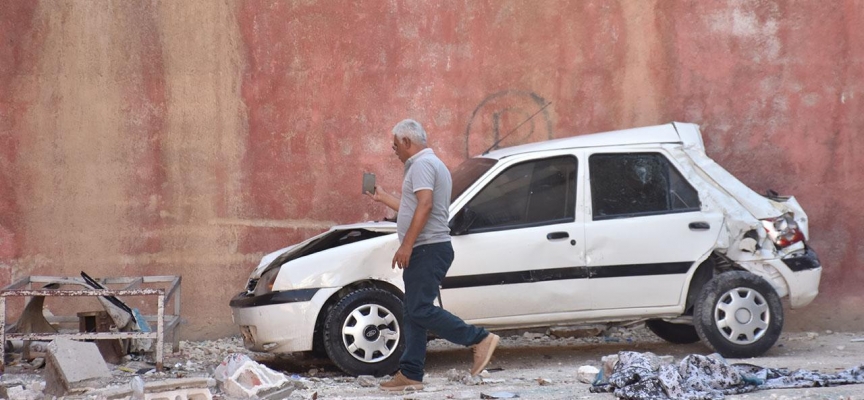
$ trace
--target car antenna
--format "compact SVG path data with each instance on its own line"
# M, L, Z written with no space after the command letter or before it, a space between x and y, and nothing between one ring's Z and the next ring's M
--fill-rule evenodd
M521 123L518 125L505 135L493 143L493 145L481 154L483 155L487 154L494 148L502 141L511 134L513 133L520 127L542 111L552 103L551 100Z

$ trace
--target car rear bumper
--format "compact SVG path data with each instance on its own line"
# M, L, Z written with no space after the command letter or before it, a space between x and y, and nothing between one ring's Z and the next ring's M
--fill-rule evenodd
M323 288L321 289L306 289L268 293L260 296L250 297L242 293L234 297L230 303L234 323L239 326L246 348L253 351L277 353L286 353L312 350L313 337L316 319L323 305L330 296L338 290L337 288Z
M818 288L821 279L822 267L815 252L807 246L804 253L797 253L788 255L780 260L785 266L788 272L783 271L783 274L789 288L789 294L790 306L793 308L799 308L810 304L819 292Z
M803 307L811 303L819 292L818 288L821 277L822 269L821 267L807 270L792 273L792 278L786 278L790 288L790 305L792 309Z

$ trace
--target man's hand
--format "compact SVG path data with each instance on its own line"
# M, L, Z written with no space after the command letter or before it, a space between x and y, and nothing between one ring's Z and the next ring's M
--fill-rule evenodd
M381 202L383 198L384 191L383 190L380 186L376 185L374 188L374 193L370 192L364 192L364 194L371 198L373 200L377 202Z
M365 195L369 196L373 200L377 202L381 202L390 208L398 212L400 199L388 193L380 186L376 185L375 188L375 193L365 192Z
M410 258L413 251L413 246L407 245L403 243L399 248L395 254L392 261L391 268L396 268L397 266L401 269L406 269L409 265Z

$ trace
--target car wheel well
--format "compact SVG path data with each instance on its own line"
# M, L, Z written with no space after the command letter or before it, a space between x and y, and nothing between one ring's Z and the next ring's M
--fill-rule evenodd
M388 291L400 299L404 301L404 294L399 288L390 283L383 281L369 279L367 280L357 281L345 286L330 296L319 311L314 328L313 337L313 354L318 356L327 357L324 347L323 334L325 321L330 310L333 307L343 298L349 294L359 289L368 288L376 288Z
M684 315L692 315L695 303L702 287L710 281L715 276L725 272L740 270L745 272L746 270L724 255L715 251L705 260L698 266L692 277L688 288Z

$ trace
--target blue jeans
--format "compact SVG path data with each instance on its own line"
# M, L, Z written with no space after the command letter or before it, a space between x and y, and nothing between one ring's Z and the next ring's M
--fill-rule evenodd
M440 284L445 276L454 258L454 252L450 241L418 246L414 248L407 268L403 270L403 278L405 289L403 332L405 339L405 349L400 360L400 369L403 375L412 380L423 381L427 339L427 331L431 331L437 336L457 344L468 346L476 344L483 340L488 334L486 330L466 323L458 317L433 304L434 299L438 296Z

